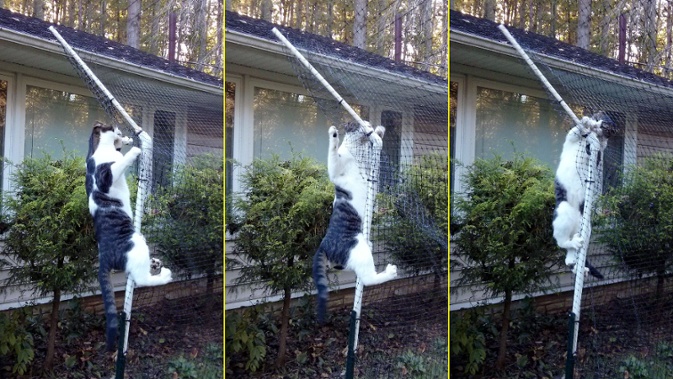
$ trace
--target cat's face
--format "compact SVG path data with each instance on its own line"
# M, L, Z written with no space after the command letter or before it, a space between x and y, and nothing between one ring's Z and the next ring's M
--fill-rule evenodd
M599 127L596 131L598 136L606 139L614 135L618 132L618 129L614 122L608 115L601 111L591 116L596 120L601 122Z
M109 144L113 144L117 150L122 147L122 134L118 127L111 125L106 125L100 122L96 122L94 126L92 131L92 135L94 143L94 151L100 143Z

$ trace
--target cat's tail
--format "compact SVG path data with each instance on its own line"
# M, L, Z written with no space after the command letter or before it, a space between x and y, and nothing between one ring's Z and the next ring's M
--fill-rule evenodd
M325 316L328 296L328 283L325 265L326 254L319 248L313 259L313 268L312 272L314 281L317 289L318 300L317 303L317 317L319 324L323 324Z
M113 353L116 349L118 325L117 312L115 301L115 297L113 285L111 281L111 271L103 268L99 268L98 277L103 299L106 321L106 350Z
M585 268L586 266L589 270L589 274L593 276L598 279L604 279L604 277L594 266L590 264L588 260L586 261L585 262Z

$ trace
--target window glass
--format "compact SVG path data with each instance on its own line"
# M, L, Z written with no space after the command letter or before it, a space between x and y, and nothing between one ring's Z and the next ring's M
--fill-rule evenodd
M233 157L234 125L235 93L236 87L236 83L232 82L226 82L225 87L225 125L226 129L225 134L225 138L226 178L226 194L229 194L233 187L233 168L232 161Z
M459 84L456 82L450 82L450 128L449 132L450 144L450 192L452 195L454 191L454 184L455 180L454 176L455 168L455 141L458 103L457 105L458 97Z
M88 149L88 144L91 128L96 121L110 123L103 109L94 98L68 92L32 86L27 86L26 91L25 147L24 153L25 157L40 157L41 151L46 152L56 159L63 156L63 146L68 151L75 151L85 156Z
M327 133L328 126L312 97L299 94L263 88L255 88L254 95L254 158L267 158L276 153L282 159L290 159L293 151L316 159L321 162L326 163L327 157L326 153L328 144Z
M6 81L0 80L0 184L3 183L3 176L4 168L3 164L4 150L5 131L6 123L7 97L7 92L8 82Z
M505 159L511 159L515 153L522 153L536 158L545 163L551 168L556 168L565 135L570 127L547 99L539 98L522 94L480 87L478 91L476 117L476 145L475 154L476 158L490 159L497 153Z

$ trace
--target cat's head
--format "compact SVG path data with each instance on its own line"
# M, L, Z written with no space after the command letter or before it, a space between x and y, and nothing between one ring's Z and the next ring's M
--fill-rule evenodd
M112 144L117 150L121 149L123 142L123 137L121 132L117 126L111 125L106 125L101 122L97 121L94 125L89 140L89 151L87 155L87 158L91 156L101 144L106 145Z
M618 127L609 115L602 111L600 111L591 116L593 119L599 122L598 128L595 131L598 137L606 139L614 135L618 132Z
M351 134L354 135L359 133L357 132L362 132L357 137L362 140L361 143L365 143L368 139L368 135L364 133L363 129L358 122L349 122L344 125L344 129L347 135ZM383 126L379 126L373 131L382 139L385 132L385 128ZM365 121L369 126L369 122Z

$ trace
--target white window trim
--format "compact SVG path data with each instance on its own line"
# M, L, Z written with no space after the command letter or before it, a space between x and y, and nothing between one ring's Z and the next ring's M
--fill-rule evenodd
M15 75L0 72L0 80L7 82L7 99L5 116L6 114L4 135L0 135L0 138L4 138L4 150L1 155L12 162L16 162L15 151L16 146L12 140L14 136L12 133L16 126L16 122L15 117L17 104L16 89L16 82ZM11 165L5 164L3 168L2 194L12 191L12 187L10 179L12 174L13 169ZM21 149L23 149L23 145L21 145Z

